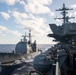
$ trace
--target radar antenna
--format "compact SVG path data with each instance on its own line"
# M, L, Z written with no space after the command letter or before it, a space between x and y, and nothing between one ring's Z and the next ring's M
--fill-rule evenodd
M26 36L27 37L29 37L29 41L30 45L32 42L31 37L34 37L32 36L31 35L31 28L29 31L29 35L26 35L26 32L25 35L22 35L23 39L23 42L27 42Z
M31 37L31 30L29 30L29 38L30 44L32 40L31 39L32 35Z
M65 4L63 2L63 7L56 10L57 11L61 11L61 14L64 16L61 18L54 18L57 19L63 19L63 22L64 24L68 22L69 19L74 19L74 17L69 17L65 15L69 12L66 11L70 10L74 10L71 8L72 9L65 7Z
M26 36L27 38L26 33L25 31L25 35L22 35L23 38L23 42L27 42Z

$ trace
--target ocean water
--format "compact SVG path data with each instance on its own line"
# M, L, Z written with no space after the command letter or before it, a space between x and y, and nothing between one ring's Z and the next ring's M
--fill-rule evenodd
M17 45L13 44L0 44L0 52L4 52L8 53L9 51L9 53L13 51L14 49L15 51L15 46Z
M4 52L8 53L9 51L9 53L15 50L16 44L0 44L0 52L1 52L5 53ZM45 50L47 48L53 46L50 44L38 44L37 47L38 49Z

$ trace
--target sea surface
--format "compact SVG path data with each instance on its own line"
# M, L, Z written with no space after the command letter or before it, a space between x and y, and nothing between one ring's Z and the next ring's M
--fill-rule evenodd
M0 44L0 52L5 53L6 52L7 53L11 53L9 52L15 51L16 44ZM44 50L52 46L51 44L38 44L37 47L39 49Z

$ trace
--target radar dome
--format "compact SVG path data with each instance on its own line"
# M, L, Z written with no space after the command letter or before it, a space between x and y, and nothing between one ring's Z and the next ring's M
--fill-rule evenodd
M20 42L16 45L15 49L16 53L27 53L27 43L25 42Z

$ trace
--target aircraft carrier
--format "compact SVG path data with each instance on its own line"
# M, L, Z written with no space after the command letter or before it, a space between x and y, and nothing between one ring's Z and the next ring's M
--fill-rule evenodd
M48 36L54 38L54 39L53 41L58 43L56 44L52 47L48 49L46 49L48 50L39 55L34 58L34 60L33 64L35 71L36 69L35 73L38 73L40 75L76 75L76 23L74 22L70 22L69 18L70 19L74 19L74 17L71 17L67 15L69 10L74 10L71 8L69 8L64 5L66 4L63 4L62 8L57 9L56 11L60 11L62 15L62 17L60 18L54 18L56 19L63 20L63 23L60 25L54 24L56 23L52 24L49 24L50 28L51 29L53 33L52 34L48 34ZM32 73L30 74L32 75Z

